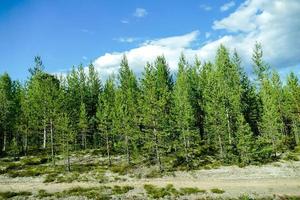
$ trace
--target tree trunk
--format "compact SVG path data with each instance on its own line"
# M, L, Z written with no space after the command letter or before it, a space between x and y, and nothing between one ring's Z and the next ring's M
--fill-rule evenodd
M46 124L44 121L43 132L43 149L47 148L46 147L46 142L47 138L46 140L47 137Z
M53 130L53 122L51 118L50 125L50 130L51 144L51 154L53 166L55 166L54 150L54 145Z
M6 131L4 131L3 136L3 146L2 151L5 152L6 150L6 146L7 140L6 142L7 138Z
M185 159L188 167L189 164L189 161L188 148L187 140L185 136L184 130L182 130L183 137L184 141L185 157Z
M161 161L158 145L158 138L156 129L154 127L153 133L154 131L155 141L155 147L156 155L157 165L159 166L159 170L162 171Z
M67 144L66 145L67 146L67 169L69 172L71 171L71 167L70 166L69 144L67 140ZM68 140L68 139L67 139Z
M24 140L24 151L25 157L27 155L28 145L28 130L26 127L26 130Z
M219 141L220 153L222 159L224 157L223 152L223 148L221 138L219 134L218 137Z
M111 164L110 151L109 144L108 131L106 134L106 141L107 155L109 162L109 166L111 166L112 162Z
M126 134L125 139L126 150L127 160L128 164L130 164L130 157L129 146L129 142L128 137Z
M227 124L228 134L229 144L231 145L232 144L231 133L230 122L228 110L226 109Z

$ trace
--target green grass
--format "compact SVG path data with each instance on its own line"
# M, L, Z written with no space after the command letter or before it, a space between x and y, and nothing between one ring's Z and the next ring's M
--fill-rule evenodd
M162 173L158 170L156 169L154 169L152 170L144 176L147 178L158 178L162 177Z
M33 194L30 192L24 191L18 192L14 192L8 191L10 192L2 192L1 191L0 196L2 199L6 199L18 196L30 196Z
M215 188L214 188L210 190L212 193L219 194L223 194L225 191L221 189Z
M110 169L113 173L117 173L121 175L123 175L127 174L131 167L132 166L126 165L122 164L124 165L115 165L110 168Z
M156 199L163 198L167 196L179 196L180 194L174 187L172 184L169 184L165 187L159 187L149 184L145 184L144 187L148 196L153 198Z
M118 194L116 195L124 194L128 192L129 192L129 191L134 189L134 187L130 186L121 186L115 185L112 189L112 194Z
M200 193L205 193L206 191L207 190L200 189L196 187L183 187L185 188L180 188L180 193L184 195L188 195Z
M54 194L48 193L44 190L39 190L37 195L35 196L39 198L40 198L50 197Z

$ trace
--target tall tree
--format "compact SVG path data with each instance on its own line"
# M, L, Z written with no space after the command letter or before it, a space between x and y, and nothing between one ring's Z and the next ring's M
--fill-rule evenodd
M184 56L185 55L181 55L178 66L178 72L176 82L174 88L174 106L173 106L175 118L175 129L179 134L179 141L183 141L180 146L183 150L186 164L190 167L190 163L193 151L193 144L199 141L197 130L195 126L196 121L194 111L192 104L192 95L191 80L189 74L189 70L190 68Z
M80 108L79 121L78 125L82 139L81 140L82 143L81 144L83 149L86 149L87 141L88 122L87 114L86 110L85 105L84 103L81 103Z
M13 123L12 125L13 109L13 98L12 89L13 85L11 79L7 73L4 73L0 78L0 123L1 141L2 139L1 145L2 149L1 147L2 152L5 152L7 150L7 146L9 141L12 137L12 129Z
M115 86L113 77L109 77L105 83L103 92L99 99L98 110L97 109L98 128L100 132L104 134L106 145L106 153L108 158L109 164L110 166L111 164L111 158L113 130L113 121L115 109Z
M119 75L119 84L120 82L119 91L119 95L117 95L116 101L119 101L121 106L119 110L120 118L120 124L122 129L118 131L124 136L127 161L129 165L131 159L131 151L133 147L134 141L133 142L134 136L138 130L138 125L137 110L136 106L137 104L138 90L136 78L134 74L130 68L129 69L128 61L125 55L124 55L121 62L120 66Z

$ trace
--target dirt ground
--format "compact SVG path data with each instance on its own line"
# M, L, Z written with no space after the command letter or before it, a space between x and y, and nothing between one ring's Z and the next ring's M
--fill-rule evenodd
M168 184L173 184L175 188L188 187L197 187L208 191L213 188L223 189L226 192L222 194L203 194L212 197L236 198L246 194L249 196L260 197L279 195L283 195L300 196L300 161L283 161L261 166L248 166L244 168L240 168L236 166L221 167L217 169L191 171L187 172L181 171L176 172L171 176L166 176L161 178L137 179L128 177L127 181L116 181L104 184L90 181L86 182L58 183L43 183L43 177L22 177L13 178L3 175L0 176L0 192L11 191L29 191L36 194L38 190L43 189L49 192L58 192L78 186L83 187L94 187L106 185L127 185L134 186L135 189L129 193L142 193L144 184L152 184L161 187L165 186ZM190 196L189 199L196 199L200 196Z

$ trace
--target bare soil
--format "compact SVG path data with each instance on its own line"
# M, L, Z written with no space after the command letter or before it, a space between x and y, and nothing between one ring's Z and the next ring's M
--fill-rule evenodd
M115 181L103 184L95 181L64 183L43 183L44 177L22 177L12 178L5 175L0 175L0 192L11 191L29 191L34 194L42 189L51 193L58 192L78 186L87 188L108 185L127 185L134 186L135 189L127 194L127 199L132 195L144 193L143 188L144 184L152 184L160 187L164 187L168 184L173 184L175 188L190 187L196 187L209 191L213 188L219 188L226 192L222 194L214 194L210 192L203 194L189 196L189 199L196 199L204 196L223 198L237 198L242 195L246 195L256 197L268 197L276 195L283 196L281 195L300 196L300 161L283 161L261 166L249 166L242 168L235 166L231 166L221 167L217 169L188 171L190 172L178 171L172 175L159 178L145 178L139 179L128 176L127 181Z

